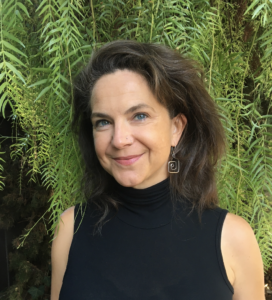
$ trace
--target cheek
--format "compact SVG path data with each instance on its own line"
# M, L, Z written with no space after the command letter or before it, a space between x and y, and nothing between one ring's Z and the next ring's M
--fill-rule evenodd
M155 130L149 131L142 131L141 135L141 139L146 146L151 150L151 154L158 155L160 155L162 160L163 159L169 155L171 147L171 141L169 131L164 128L160 130L159 131L157 127Z
M94 133L93 135L94 141L95 150L98 158L101 159L105 154L105 153L107 146L107 140L105 136L103 139L103 135Z

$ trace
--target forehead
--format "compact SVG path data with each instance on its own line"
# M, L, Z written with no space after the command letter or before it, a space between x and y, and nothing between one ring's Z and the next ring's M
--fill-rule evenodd
M102 76L96 83L93 90L91 100L91 109L102 108L113 108L113 107L121 109L122 107L125 109L130 106L134 105L138 103L145 103L151 106L161 106L161 105L154 96L150 89L146 80L143 76L135 72L127 70L117 70L116 72Z

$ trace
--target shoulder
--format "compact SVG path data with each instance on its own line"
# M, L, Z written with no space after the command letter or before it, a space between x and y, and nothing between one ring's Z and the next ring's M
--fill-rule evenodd
M60 245L64 242L67 242L64 244L66 244L71 241L73 236L74 220L74 216L75 206L72 206L64 211L60 216L59 224L56 227L53 240L53 246L56 245Z
M64 211L60 216L62 223L73 222L74 220L74 216L75 206L73 206L69 208Z
M257 243L253 230L246 220L241 217L231 213L227 213L223 226L222 231L222 241L227 247L229 251L232 251L233 257L237 259L255 250L255 252L259 252L258 244Z
M60 219L59 223L56 228L52 245L51 254L52 275L51 278L51 299L58 299L59 294L62 283L63 277L67 266L68 258L69 253L72 242L74 230L74 217L75 205L66 210L60 215Z
M251 227L246 220L239 216L232 213L227 213L225 219L223 227L223 232L224 230L225 236L229 242L234 242L239 244L243 244L243 242L251 242L256 239L255 238L254 233Z
M59 235L63 235L64 231L66 234L68 230L69 231L73 225L74 221L74 218L75 206L72 206L64 211L60 216L60 219L58 225L57 225L55 230L53 242L57 238L59 238Z
M233 299L264 299L263 293L264 281L263 265L260 250L252 228L243 218L231 213L227 213L223 226L221 244L225 265L226 263L226 269L230 268L233 272L233 285L235 293Z
M69 249L72 241L74 228L74 216L75 206L72 206L64 211L60 216L60 219L58 224L56 227L53 240L52 247L52 254L54 254L54 252L58 252L61 247L61 250L66 250L65 247Z

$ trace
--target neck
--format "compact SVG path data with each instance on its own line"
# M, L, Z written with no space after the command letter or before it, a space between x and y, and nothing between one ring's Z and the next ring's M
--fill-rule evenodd
M161 176L154 178L153 177L142 182L134 186L132 186L132 188L137 189L145 189L155 185L167 179L168 178L169 180L169 174L164 175L166 176Z
M173 210L170 194L170 181L168 177L162 181L152 186L141 189L137 189L130 187L125 187L115 182L114 189L114 196L121 204L117 215L119 219L132 226L142 228L153 228L160 227L167 224L171 221Z

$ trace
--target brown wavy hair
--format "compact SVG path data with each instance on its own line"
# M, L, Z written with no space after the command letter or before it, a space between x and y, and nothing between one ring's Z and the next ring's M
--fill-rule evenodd
M86 198L101 210L101 217L97 225L101 229L111 208L118 208L119 203L111 197L112 176L105 171L100 164L95 151L92 128L90 100L95 83L104 75L113 73L117 70L130 70L143 75L157 100L167 108L171 118L182 112L187 118L187 124L180 139L175 151L181 167L179 173L170 175L170 181L171 189L175 195L188 198L194 209L197 209L200 216L204 209L216 207L218 203L218 198L216 186L216 172L218 162L225 153L226 140L217 105L206 90L203 71L196 62L183 56L176 51L163 45L125 40L118 40L104 45L98 50L94 51L89 62L74 80L73 93L73 114L72 129L78 140L83 159L83 165L85 170L82 187Z

